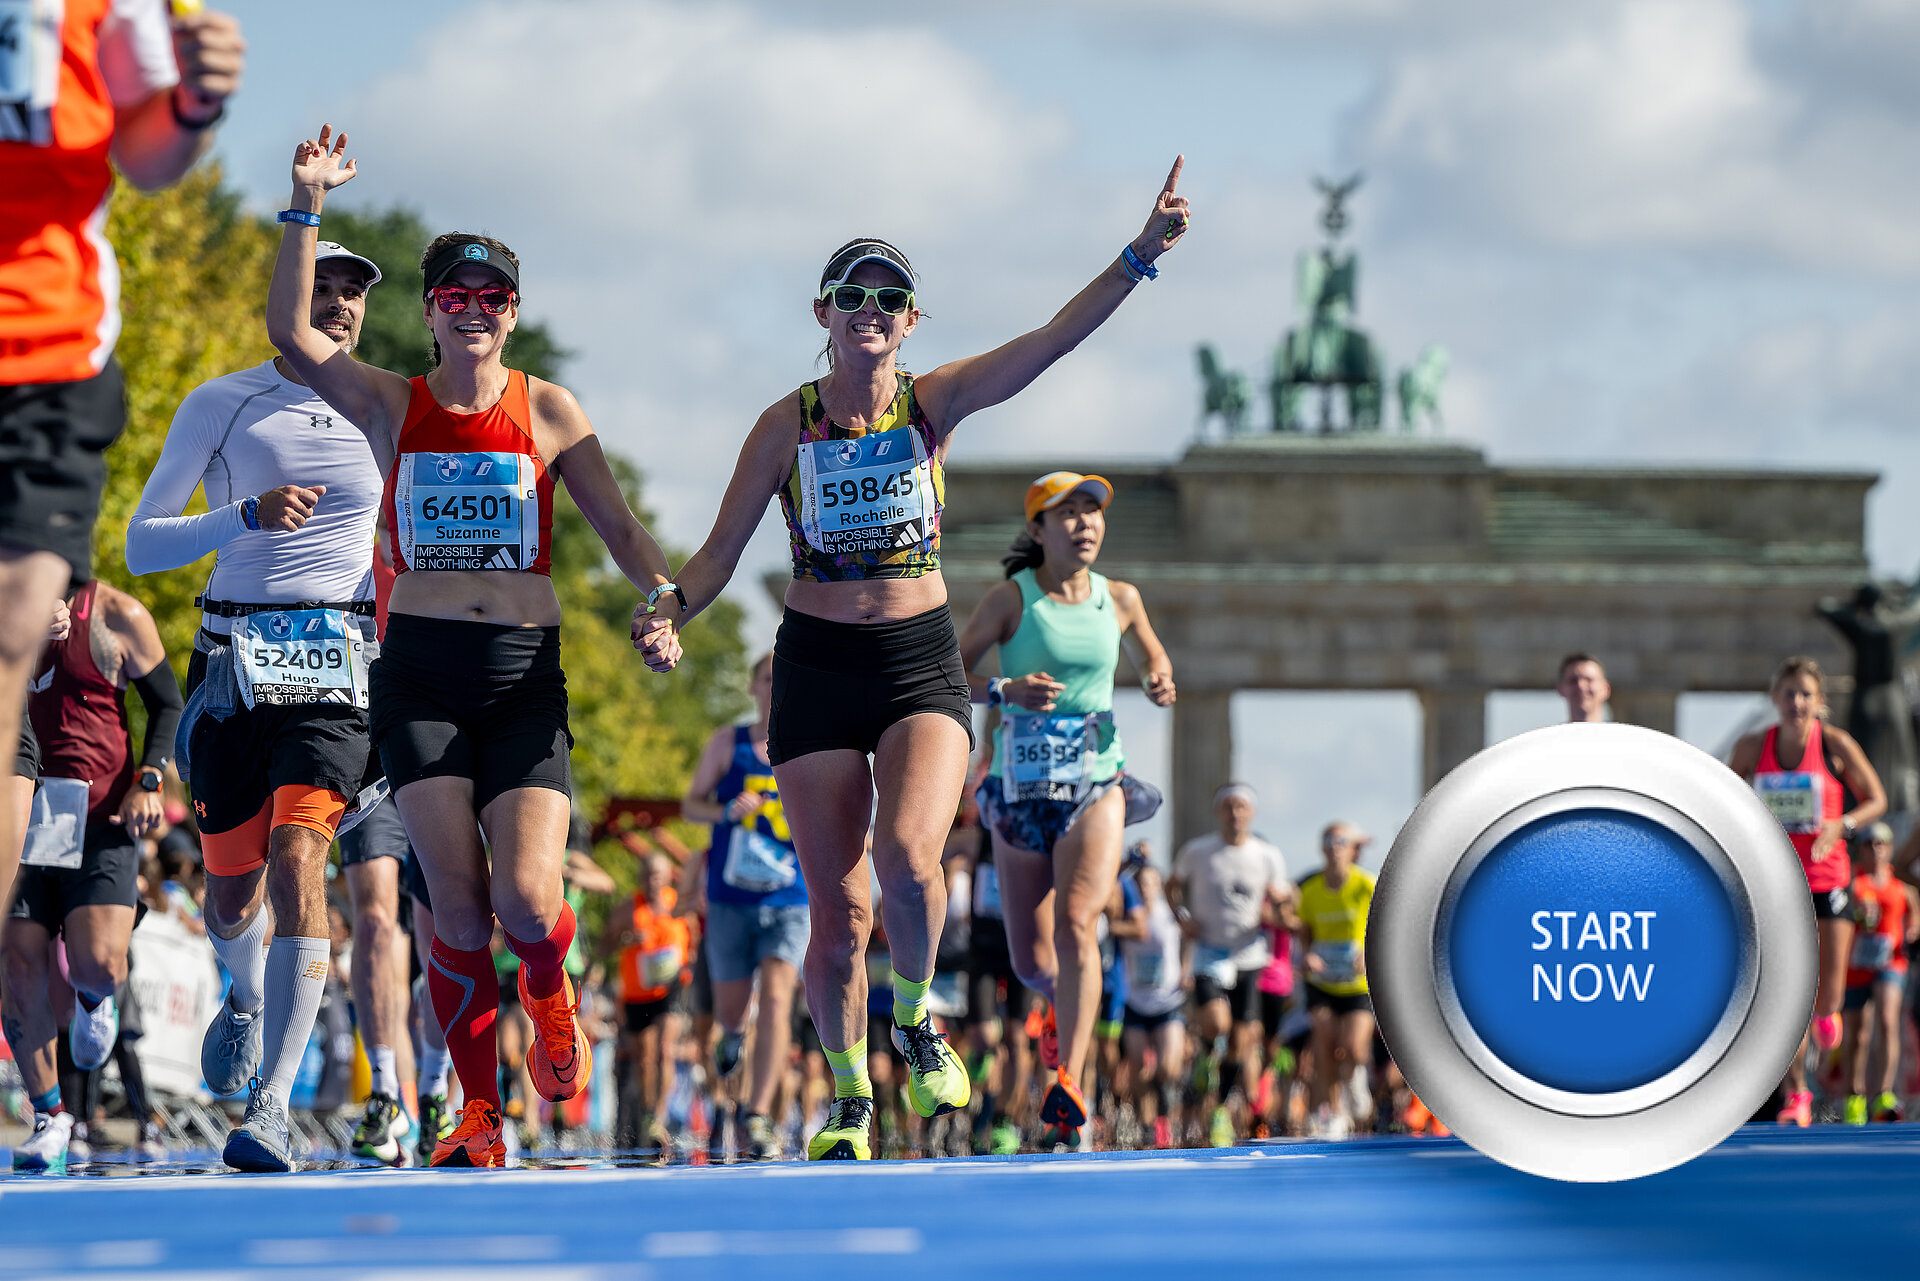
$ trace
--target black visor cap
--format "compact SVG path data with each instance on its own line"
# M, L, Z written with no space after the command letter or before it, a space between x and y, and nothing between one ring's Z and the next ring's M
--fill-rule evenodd
M513 291L519 292L518 270L513 263L504 253L477 240L454 241L441 248L427 263L424 272L424 289L430 291L441 283L455 270L464 265L475 265L490 269L502 276Z

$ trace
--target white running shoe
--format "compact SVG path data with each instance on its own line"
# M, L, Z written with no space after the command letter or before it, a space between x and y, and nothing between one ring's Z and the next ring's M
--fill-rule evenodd
M166 1160L167 1152L160 1128L156 1122L148 1121L141 1128L139 1139L130 1151L130 1157L135 1163L148 1164Z
M91 1071L104 1065L111 1053L118 1034L117 1006L113 995L106 996L93 1011L88 1011L76 992L73 1019L69 1030L71 1051L75 1066L83 1071Z
M15 1172L39 1172L64 1174L68 1165L68 1147L74 1120L71 1114L62 1112L57 1114L35 1113L33 1134L12 1152L12 1167Z
M67 1146L68 1165L84 1165L91 1162L93 1155L93 1149L90 1142L90 1131L86 1122L74 1120L70 1128Z
M1349 1084L1350 1113L1354 1121L1364 1123L1372 1120L1375 1112L1374 1100L1371 1093L1369 1073L1366 1067L1357 1065L1353 1069Z

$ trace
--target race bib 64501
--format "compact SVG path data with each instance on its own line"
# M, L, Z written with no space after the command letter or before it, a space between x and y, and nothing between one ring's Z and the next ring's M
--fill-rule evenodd
M439 453L403 453L396 464L395 498L396 544L407 565L414 570L525 570L532 566L539 554L539 511L534 459L519 453Z

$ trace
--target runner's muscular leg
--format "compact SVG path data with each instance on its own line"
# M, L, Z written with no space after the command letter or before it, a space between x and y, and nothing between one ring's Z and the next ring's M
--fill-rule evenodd
M1057 888L1054 904L1054 936L1057 948L1056 1005L1061 1038L1060 1061L1070 1078L1080 1079L1091 1040L1102 987L1097 925L1116 884L1122 853L1125 801L1122 789L1116 786L1089 808L1055 846L1053 880Z
M791 1039L791 1007L797 975L793 966L784 960L769 957L760 968L760 989L753 1056L751 1091L748 1102L750 1111L767 1115L788 1061Z
M468 952L488 948L492 937L493 921L486 856L473 806L472 781L447 775L416 780L393 794L412 845L422 865L432 897L434 936L455 948Z
M538 786L512 789L489 802L479 817L492 850L490 897L492 911L510 938L528 943L546 939L560 920L564 901L562 872L570 810L568 795L557 790ZM438 891L435 886L435 907L440 910Z
M94 1005L114 993L127 975L128 951L136 913L134 908L118 904L95 904L75 908L69 912L63 924L69 980L85 1002Z
M7 601L7 608L0 611L0 723L10 735L21 719L29 679L44 645L56 603L67 589L71 572L65 560L47 551L31 551L13 544L0 543L0 600ZM24 834L25 822L10 804L0 809L0 897L10 893ZM7 927L6 917L0 915L0 932Z
M299 824L283 824L272 829L265 881L267 897L272 906L275 932L279 937L330 938L326 901L325 874L331 842L329 836Z
M395 1070L403 1082L411 1079L411 1038L407 1034L408 983L407 939L398 922L400 863L392 857L375 857L345 868L353 911L354 963L351 975L356 1014L363 1020L363 1038L368 1048L385 1047L395 1051Z
M842 1053L865 1037L867 1020L867 979L864 960L872 924L871 890L866 845L873 804L873 781L866 757L850 749L811 753L773 767L785 807L808 892L811 935L805 959L805 983L810 1012L824 1047Z
M1020 983L1049 1001L1054 1001L1058 962L1056 947L1053 867L1045 855L1006 843L996 832L990 835L999 880L1010 964Z
M43 925L30 920L14 920L0 946L5 961L0 967L0 1024L19 1068L27 1094L35 1098L58 1086L55 1047L58 1025L48 988L52 971L51 936Z
M940 864L965 782L970 750L969 732L949 716L923 712L895 723L882 734L875 752L873 773L878 804L874 819L874 867L882 889L882 911L895 973L915 983L930 979L946 911L946 887Z

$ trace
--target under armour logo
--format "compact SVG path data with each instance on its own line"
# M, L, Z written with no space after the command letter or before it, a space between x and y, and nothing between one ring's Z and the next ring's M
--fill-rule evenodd
M309 962L303 973L304 978L317 981L324 980L328 972L329 962L324 959L317 959Z
M202 819L207 818L207 810L204 802L196 800L194 806L197 816Z
M330 430L334 424L331 415L314 414L307 417L311 428Z

